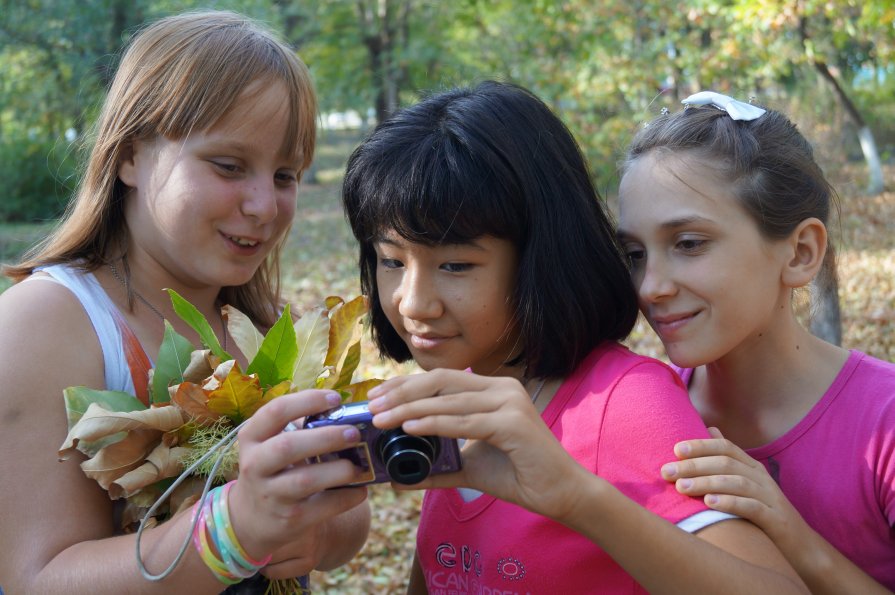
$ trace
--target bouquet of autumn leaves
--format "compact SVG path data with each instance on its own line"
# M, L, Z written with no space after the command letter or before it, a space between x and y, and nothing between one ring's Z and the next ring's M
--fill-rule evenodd
M362 321L368 310L363 295L347 302L337 296L327 298L323 307L310 310L294 322L288 305L266 335L260 334L245 314L227 305L221 310L229 333L249 363L246 371L224 350L203 314L174 291L168 289L176 314L199 334L203 348L196 348L166 321L164 339L149 380L150 406L144 405L136 396L120 391L96 390L84 387L68 387L64 393L70 431L58 454L62 461L78 450L90 457L80 465L87 476L96 480L114 500L126 500L119 526L129 532L176 478L261 406L280 395L308 388L325 388L340 391L344 402L365 400L367 391L382 381L375 379L352 383L353 375L360 361ZM179 484L164 507L157 508L158 522L196 502L213 464L214 457L194 470L194 476ZM238 476L238 452L232 447L216 471L220 482Z

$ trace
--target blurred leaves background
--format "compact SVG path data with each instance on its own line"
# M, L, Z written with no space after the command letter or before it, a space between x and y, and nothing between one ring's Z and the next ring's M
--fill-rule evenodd
M758 101L788 113L815 146L817 158L840 193L840 217L830 225L839 252L843 345L895 361L895 195L893 185L895 170L895 4L883 0L533 0L0 0L0 178L5 184L0 201L0 261L11 261L52 226L76 185L80 159L90 144L90 129L123 44L145 21L191 8L235 9L265 22L292 44L311 69L320 96L321 124L319 151L300 191L297 215L285 254L285 288L298 311L319 304L326 295L352 296L358 292L355 244L339 207L339 185L347 156L377 119L433 90L494 78L524 84L548 102L572 129L589 160L595 182L611 205L618 181L617 163L634 131L662 108L678 109L681 98L704 88ZM356 559L338 570L312 577L317 591L335 593L403 593L413 547L420 495L376 485L370 489L374 523L368 543ZM367 344L362 360L361 377L386 377L415 369L381 361ZM661 357L660 345L642 322L627 342L638 351ZM806 300L802 316L812 316Z

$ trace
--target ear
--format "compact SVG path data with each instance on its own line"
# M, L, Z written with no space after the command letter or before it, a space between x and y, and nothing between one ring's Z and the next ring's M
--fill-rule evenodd
M782 273L782 280L785 285L793 288L802 287L808 285L821 269L827 247L827 231L823 222L816 218L808 218L801 222L791 234L786 243L791 250L788 261L784 266Z
M136 141L131 141L122 147L121 154L118 163L118 167L117 176L125 185L132 188L137 187L137 177L135 158L137 148Z

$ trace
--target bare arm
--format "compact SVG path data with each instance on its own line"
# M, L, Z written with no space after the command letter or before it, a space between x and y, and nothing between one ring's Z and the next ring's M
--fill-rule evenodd
M92 326L78 303L65 289L47 282L18 284L0 295L0 362L0 452L0 476L14 480L0 482L0 508L8 513L0 515L0 540L5 546L0 561L1 586L11 593L125 593L218 593L224 588L207 568L191 545L173 575L160 582L149 582L140 575L135 559L135 535L114 536L111 501L103 490L79 468L77 457L59 463L56 452L68 432L62 390L69 385L104 386L102 355ZM281 473L290 462L303 461L311 452L343 449L351 442L340 432L293 432L281 439L271 427L329 407L323 391L308 391L302 394L279 397L284 403L246 425L257 440L250 449L256 458L271 461L266 469L246 480L240 479L231 494L231 516L239 538L258 558L275 551L274 564L283 558L280 551L295 552L303 536L315 534L317 524L333 524L311 558L334 565L367 535L364 522L345 529L340 514L365 519L364 489L324 491L326 487L348 483L356 473L350 464L300 466ZM141 546L145 564L155 574L166 568L175 557L189 531L190 515L184 513L144 533ZM251 495L247 500L233 499L238 492Z
M543 422L518 381L504 378L488 378L457 371L438 370L424 374L390 380L370 396L379 398L370 404L378 427L392 427L401 423L408 433L470 439L463 449L464 467L459 473L432 476L417 487L472 487L561 522L599 545L651 593L723 592L728 593L807 593L802 582L767 536L745 521L724 521L693 536L638 505L601 478L590 473L570 457Z
M709 428L715 439L687 441L676 446L676 452L682 460L663 467L663 475L670 481L675 481L679 491L692 496L713 495L705 501L712 508L748 519L760 528L769 536L806 583L813 593L824 595L851 594L858 595L891 593L847 558L808 525L782 492L764 466L731 442L725 439L717 429Z
M418 558L418 553L415 551L412 563L408 584L407 595L428 595L428 592L422 568Z

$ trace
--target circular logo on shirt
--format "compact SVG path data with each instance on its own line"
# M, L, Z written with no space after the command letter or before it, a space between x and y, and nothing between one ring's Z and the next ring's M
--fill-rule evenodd
M437 547L435 553L436 561L442 566L446 568L453 568L456 564L456 550L451 543L443 543Z
M511 557L499 559L497 566L497 572L503 579L515 581L523 579L525 574L525 568L521 561Z

